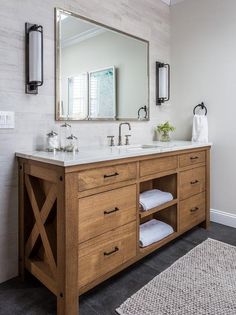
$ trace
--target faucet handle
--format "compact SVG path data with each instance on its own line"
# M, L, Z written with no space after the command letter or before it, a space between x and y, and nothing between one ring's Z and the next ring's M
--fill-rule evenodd
M107 136L107 137L110 141L109 147L110 146L114 146L114 136Z
M129 145L130 144L129 139L130 136L131 138L131 135L125 135L125 145Z

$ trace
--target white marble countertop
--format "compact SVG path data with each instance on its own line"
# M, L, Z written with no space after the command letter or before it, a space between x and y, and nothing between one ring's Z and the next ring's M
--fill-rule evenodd
M29 152L16 152L16 156L19 157L52 164L66 167L70 166L107 161L114 160L131 157L150 155L154 154L171 152L175 151L191 149L204 147L211 146L211 143L194 143L190 141L180 141L162 142L157 141L142 145L146 147L144 149L141 145L137 145L106 147L83 147L79 148L79 152L74 153L60 152L33 151Z

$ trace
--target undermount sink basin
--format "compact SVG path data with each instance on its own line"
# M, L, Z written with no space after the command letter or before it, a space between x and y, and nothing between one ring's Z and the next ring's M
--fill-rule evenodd
M150 144L146 144L128 145L117 146L113 147L116 148L122 151L132 151L149 150L147 149L152 150L158 149L161 150L167 148L172 148L176 145L170 142L166 143Z
M148 145L149 144L145 145L140 145L129 147L127 147L127 150L131 150L144 149L154 149L161 148L161 146L157 145L150 145L152 144Z
M155 148L159 148L163 146L158 145L142 145L141 147L142 149Z

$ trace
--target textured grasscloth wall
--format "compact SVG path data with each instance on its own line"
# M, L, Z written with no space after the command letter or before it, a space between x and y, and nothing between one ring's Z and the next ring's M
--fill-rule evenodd
M236 29L236 21L235 17L236 5L236 0L187 0L171 7L171 31L172 91L173 117L177 126L176 137L191 139L192 113L193 106L204 100L208 108L209 130L209 139L213 142L211 166L212 170L211 181L212 189L211 208L227 212L236 215L235 192L235 179L236 175L235 160L236 147L235 143L236 127L235 121L236 113L236 83L235 79L236 67L236 43L235 39Z
M133 0L47 0L40 1L35 0L1 0L0 21L0 110L11 110L16 112L16 125L14 130L0 130L0 282L8 279L17 275L17 174L14 151L30 150L43 143L44 136L49 129L57 125L54 121L54 7L61 7L78 13L124 31L144 38L150 41L150 80L151 118L150 122L132 123L132 141L137 143L151 140L153 136L153 128L157 123L169 118L170 105L160 108L155 106L155 83L154 79L155 71L154 64L155 60L169 61L169 7L158 0L147 0L143 1ZM42 88L40 88L38 97L24 94L24 22L38 23L44 25L44 38L45 82ZM118 123L73 123L75 134L79 135L80 145L104 143L105 139L108 134L118 135Z

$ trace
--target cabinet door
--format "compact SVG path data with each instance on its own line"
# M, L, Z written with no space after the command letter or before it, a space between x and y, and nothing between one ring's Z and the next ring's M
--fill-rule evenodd
M88 170L79 172L78 177L79 191L83 191L85 190L108 185L128 180L135 179L136 177L136 163L127 163L125 164L117 165Z
M136 220L136 197L136 185L131 185L126 187L125 187L83 198L79 199L79 241L80 243L104 233L108 231Z
M174 157L157 158L143 161L140 162L140 177L141 177L154 174L161 172L172 170L176 169L178 166L178 161L177 156L172 156Z
M205 179L205 167L199 167L197 168L191 169L186 171L180 172L180 199L182 200L190 197L201 192L205 191L205 184L206 186Z
M194 226L202 222L206 219L205 196L205 192L203 192L180 202L180 231L182 232L189 229Z
M136 255L137 240L136 233L137 231L136 226L136 222L133 222L126 225L92 239L79 245L79 287L82 287L96 279L101 277L132 258Z
M204 163L205 161L205 151L201 151L199 152L195 152L184 154L179 156L179 167L183 167L191 165L194 165L198 163Z

